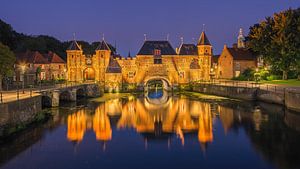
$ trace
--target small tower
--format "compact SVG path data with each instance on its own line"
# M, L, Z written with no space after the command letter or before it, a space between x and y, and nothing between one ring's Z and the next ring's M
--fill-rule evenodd
M199 63L201 67L200 71L202 72L201 75L201 76L203 79L204 80L209 80L210 78L210 69L211 65L212 51L212 47L204 31L203 31L198 41L197 47L198 51Z
M107 43L105 42L104 37L103 39L100 43L98 47L97 47L95 51L96 51L96 55L100 56L100 60L104 60L104 67L107 67L109 63L109 61L111 54L111 50Z
M83 55L82 57L83 53L81 46L76 42L75 37L74 39L71 43L69 47L68 47L66 51L67 55L67 59L68 77L68 81L81 81L82 79L82 74L80 70L80 65Z
M245 37L244 37L242 28L241 27L239 31L238 40L237 47L240 48L245 48Z

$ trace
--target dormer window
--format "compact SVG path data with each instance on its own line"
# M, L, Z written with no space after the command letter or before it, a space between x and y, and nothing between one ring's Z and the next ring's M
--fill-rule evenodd
M157 49L154 49L154 64L162 64L161 50Z
M161 50L157 49L154 49L154 55L156 56L160 56L161 54Z

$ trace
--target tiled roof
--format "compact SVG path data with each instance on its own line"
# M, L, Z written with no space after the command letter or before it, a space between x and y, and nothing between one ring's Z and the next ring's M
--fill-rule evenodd
M176 55L176 53L172 46L171 45L168 41L145 41L142 47L138 53L137 55L154 55L154 50L156 49L161 51L161 55Z
M49 62L44 56L37 51L28 51L24 53L17 53L16 56L17 63L25 63L42 64L48 64Z
M65 63L65 61L59 56L55 53L51 51L49 51L48 54L45 54L44 57L48 59L48 62L53 63Z
M198 55L198 51L197 47L193 44L182 44L179 49L179 55Z
M114 59L113 58L112 56L109 61L109 64L106 70L106 73L121 73L121 68L118 62Z
M75 40L74 41L73 40L67 50L83 50L81 48Z
M200 39L199 37L198 45L211 45L207 37L207 36L204 31L201 33Z
M102 40L99 45L96 49L97 50L110 50L110 48L107 43L103 40Z
M227 48L229 52L232 56L234 60L256 60L256 56L249 50L244 48Z
M190 69L200 69L200 66L197 59L193 59L193 60L190 65Z

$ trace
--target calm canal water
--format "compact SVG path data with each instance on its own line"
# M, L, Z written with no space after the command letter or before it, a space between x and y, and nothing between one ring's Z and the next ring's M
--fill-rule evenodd
M54 117L44 124L34 127L23 132L7 143L0 146L0 168L7 169L52 169L56 168L69 169L102 168L135 168L139 169L146 168L169 168L234 169L279 169L300 168L300 116L294 113L286 111L281 107L260 103L214 102L203 102L182 95L170 96L163 93L149 93L148 97L142 96L110 99L104 102L85 101L81 103L64 105L58 109L52 109Z

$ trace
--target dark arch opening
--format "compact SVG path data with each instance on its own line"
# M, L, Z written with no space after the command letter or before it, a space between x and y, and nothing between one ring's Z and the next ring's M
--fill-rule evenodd
M78 89L77 89L76 93L76 97L77 99L81 99L85 97L86 97L85 90L82 88Z
M42 108L48 108L52 107L52 99L48 96L42 96Z
M60 101L70 101L71 99L71 95L69 91L62 91L64 92L60 93L59 98Z

